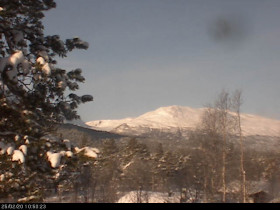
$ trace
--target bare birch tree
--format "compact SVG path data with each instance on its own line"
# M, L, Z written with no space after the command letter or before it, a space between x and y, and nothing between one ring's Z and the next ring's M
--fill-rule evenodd
M229 125L229 112L231 104L230 99L229 93L223 90L216 101L215 106L217 110L219 125L220 128L219 128L222 135L223 142L222 157L222 182L223 194L222 201L225 202L226 202L226 147L228 139Z
M222 139L222 150L221 154L222 164L221 172L222 188L222 201L226 203L226 164L227 150L227 146L230 135L234 129L234 118L230 111L231 111L232 107L232 99L228 91L223 90L218 96L213 105L208 105L202 118L202 127L207 133L213 137Z
M244 152L243 137L241 124L241 120L240 109L243 102L242 97L242 91L240 90L236 90L233 96L233 107L236 114L236 118L237 122L236 126L237 134L239 138L240 146L240 166L241 182L240 187L241 197L241 201L244 203L246 203L246 173L244 167Z

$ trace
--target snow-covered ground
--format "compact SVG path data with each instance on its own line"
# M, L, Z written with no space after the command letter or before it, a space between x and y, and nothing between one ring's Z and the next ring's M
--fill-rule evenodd
M133 191L129 192L120 198L117 203L180 203L180 194L178 193L173 194L172 196L168 196L168 194L166 193L155 192L145 191L140 192L138 191Z
M180 203L180 199L181 197L179 192L173 193L170 197L167 193L144 191L141 192L137 191L126 192L120 199L115 202L118 203ZM68 203L75 202L75 193L70 193L60 196L56 195L50 196L44 199L44 202L49 203ZM76 197L76 202L81 203L85 202L84 197L80 195ZM189 199L189 202L191 202L191 199ZM87 201L91 203L91 200Z

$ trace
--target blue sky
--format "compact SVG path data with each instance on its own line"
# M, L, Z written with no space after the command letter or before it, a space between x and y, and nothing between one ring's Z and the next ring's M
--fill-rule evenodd
M280 64L280 0L128 0L56 0L57 8L47 12L44 21L46 34L59 34L63 38L69 38L77 36L90 43L90 48L86 51L77 51L70 53L66 59L60 60L59 65L69 69L82 67L87 82L81 86L79 93L94 95L94 102L79 106L79 113L84 121L104 119L115 119L127 117L134 117L162 106L177 105L196 107L202 107L209 102L213 101L222 88L231 91L238 89L243 89L244 104L241 111L280 119ZM214 35L220 31L221 27L217 22L223 20L229 28L230 33L218 40Z

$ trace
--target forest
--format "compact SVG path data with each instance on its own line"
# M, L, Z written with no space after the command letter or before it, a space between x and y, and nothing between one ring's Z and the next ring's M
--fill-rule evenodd
M69 138L75 144L81 147L85 145L96 147L100 149L99 157L87 170L87 174L92 174L87 177L85 183L91 183L91 185L85 184L86 189L81 187L78 194L83 195L80 201L95 202L115 202L119 201L132 202L153 202L155 195L161 198L154 202L215 202L223 202L222 175L223 162L222 161L222 153L223 147L222 140L217 138L212 138L198 131L193 132L188 139L169 139L126 137L116 138L98 139L91 135L82 132L79 127L73 127L70 129L65 129L58 130L64 137ZM246 171L246 202L269 202L275 200L279 195L279 170L277 166L279 162L279 152L258 151L245 147L244 156L244 167ZM242 185L242 175L240 172L240 149L237 136L231 136L226 149L226 183L227 187L226 194L226 202L235 203L243 202ZM72 194L65 193L63 198L68 201L73 199ZM126 198L122 201L122 197L132 192L132 197ZM259 198L259 193L264 195Z

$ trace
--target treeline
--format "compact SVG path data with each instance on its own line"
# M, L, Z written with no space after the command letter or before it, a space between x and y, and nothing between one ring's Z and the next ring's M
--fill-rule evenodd
M172 192L178 192L181 196L181 202L223 202L223 193L222 172L223 164L221 155L221 141L216 141L203 134L194 132L187 141L180 143L182 147L172 147L172 144L153 142L151 139L147 144L142 139L128 138L119 140L107 139L103 140L100 145L100 153L97 160L80 168L78 179L70 186L76 186L70 189L62 183L60 186L59 197L64 196L67 202L116 202L122 196L129 192L134 191L138 192L143 196L136 200L139 202L148 202L148 199L143 192L159 192L172 195ZM262 180L266 180L270 189L270 193L276 197L279 192L275 182L279 173L277 165L279 159L277 154L265 153L256 153L252 151L246 151L244 166L246 168L247 182L248 186L256 183ZM227 149L226 168L227 166L226 177L227 190L226 193L226 202L242 202L243 198L241 189L240 160L240 151L234 144L230 144ZM248 203L250 200L250 195L255 193L257 186L248 187L246 197ZM232 183L236 184L232 187Z

